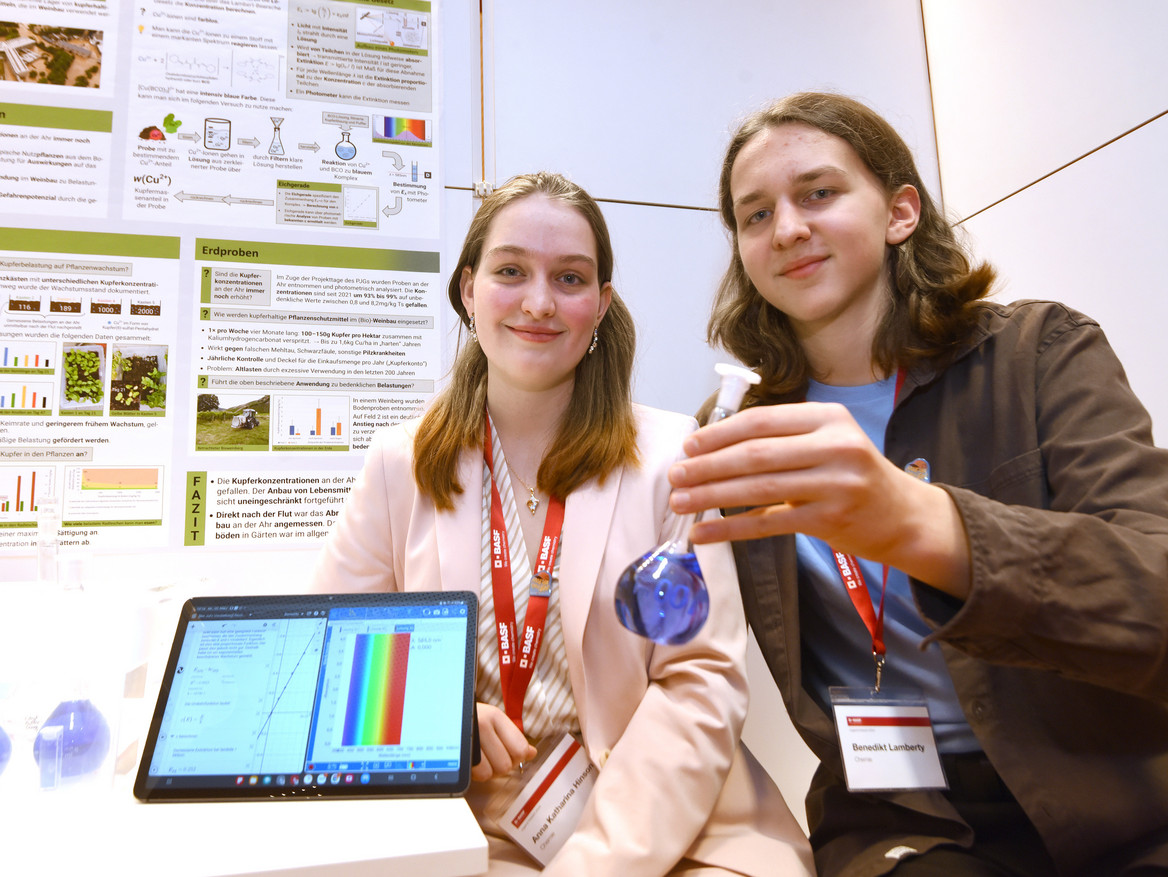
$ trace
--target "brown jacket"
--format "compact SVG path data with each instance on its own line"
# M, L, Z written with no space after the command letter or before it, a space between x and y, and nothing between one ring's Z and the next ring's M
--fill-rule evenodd
M989 758L1038 829L1061 872L1068 875L1120 874L1137 862L1168 869L1168 451L1153 447L1149 416L1128 385L1121 366L1096 322L1055 302L1020 302L1010 305L987 304L978 332L964 352L943 371L920 367L909 373L887 428L885 454L900 467L921 456L931 463L932 481L952 494L969 535L972 563L971 594L963 604L917 581L911 582L918 607L939 641L966 716ZM822 876L885 874L897 861L884 855L899 844L922 851L945 841L969 845L970 831L938 791L880 795L904 808L874 812L872 795L847 793L832 721L802 686L799 601L794 538L789 536L738 544L736 556L747 615L796 727L821 762L806 800L816 863Z

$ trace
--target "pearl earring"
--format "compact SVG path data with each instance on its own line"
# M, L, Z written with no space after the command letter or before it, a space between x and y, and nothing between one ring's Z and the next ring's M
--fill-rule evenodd
M475 315L471 313L468 327L470 339L477 343L478 339L475 322Z
M596 349L598 345L598 330L594 328L594 335L591 343L587 351L588 354L592 354Z

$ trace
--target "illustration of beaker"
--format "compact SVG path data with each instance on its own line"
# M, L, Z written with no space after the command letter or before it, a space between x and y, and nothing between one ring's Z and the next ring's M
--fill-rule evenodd
M356 146L350 141L350 132L346 130L342 132L342 138L335 146L335 152L338 157L347 161L355 157L357 151Z
M268 154L281 156L285 154L284 148L282 143L280 126L283 121L283 117L269 117L274 127L271 143L268 150Z
M226 119L210 118L204 120L204 148L223 151L229 150L231 138L231 121Z

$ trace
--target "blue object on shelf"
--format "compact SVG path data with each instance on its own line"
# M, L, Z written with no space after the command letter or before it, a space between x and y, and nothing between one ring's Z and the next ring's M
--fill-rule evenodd
M64 701L56 707L42 726L34 743L34 756L40 765L41 741L46 727L56 726L61 728L62 742L61 778L66 781L84 776L98 769L104 760L110 748L110 728L105 718L89 699Z
M626 628L657 643L675 645L687 642L703 627L709 612L709 595L696 557L684 541L665 543L642 557L623 572L616 586L615 602L618 618Z
M10 759L12 750L12 745L9 737L2 727L0 727L0 774L2 774Z

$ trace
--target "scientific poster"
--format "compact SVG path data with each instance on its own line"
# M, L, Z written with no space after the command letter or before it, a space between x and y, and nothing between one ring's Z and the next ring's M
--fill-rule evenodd
M437 4L420 0L196 0L0 0L0 540L0 554L31 553L47 509L61 519L61 543L95 550L307 546L324 536L340 508L375 428L413 416L431 396L440 373L439 173Z

